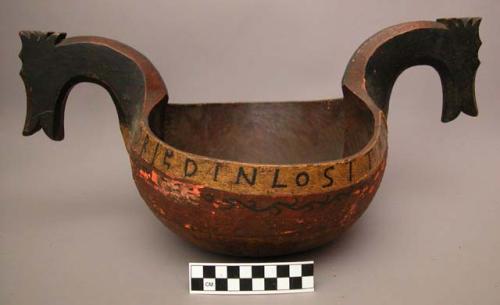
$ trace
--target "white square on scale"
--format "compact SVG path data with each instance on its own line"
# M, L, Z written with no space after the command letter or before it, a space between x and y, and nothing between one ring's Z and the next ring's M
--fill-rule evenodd
M191 277L194 278L203 278L203 266L195 265L196 266L191 266Z
M290 269L289 267L290 273L290 277L300 277L302 274L302 265L290 265Z
M290 288L289 285L289 278L277 278L277 289L280 290L284 290L282 289L288 290Z
M238 291L240 290L239 279L230 278L232 279L228 279L228 291Z
M263 291L264 289L264 278L255 278L253 279L252 280L252 290L257 291Z
M277 267L274 265L270 265L268 266L264 266L264 277L267 278L273 278L277 277Z
M314 277L312 276L305 276L303 277L302 278L302 288L313 288L314 286Z
M215 279L211 278L207 279L208 278L204 278L203 281L204 290L207 291L215 291Z
M215 266L215 274L216 278L227 278L227 266Z
M240 266L240 278L252 278L252 270L251 266Z

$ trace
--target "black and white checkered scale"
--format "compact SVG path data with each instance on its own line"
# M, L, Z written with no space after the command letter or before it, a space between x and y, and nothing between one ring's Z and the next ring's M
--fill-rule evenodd
M276 293L305 292L314 290L314 266L313 262L295 262L291 263L268 263L246 264L226 264L190 263L190 293L211 293L220 294L243 293Z

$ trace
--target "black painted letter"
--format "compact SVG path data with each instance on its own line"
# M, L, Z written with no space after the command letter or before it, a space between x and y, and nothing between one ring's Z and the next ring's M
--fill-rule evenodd
M296 185L302 187L302 186L306 186L309 182L309 176L307 172L301 172L296 175Z
M272 188L285 188L288 186L285 184L281 184L278 182L279 176L279 169L276 169L274 175L273 181Z
M195 175L197 171L198 168L196 162L193 160L188 158L185 160L184 169L184 177L191 177ZM190 168L190 164L191 166L191 171Z
M214 171L213 181L217 181L219 171L220 167L220 164L218 163L216 163Z
M166 160L169 159L173 157L173 151L169 149L166 149L165 152L163 160L163 164L164 164L167 170L170 169L171 164Z
M325 168L324 173L324 177L329 180L329 182L321 186L324 188L332 186L334 182L333 178L330 176L328 174L329 171L334 169L334 166L330 166L330 167Z
M250 185L254 185L256 180L256 176L257 172L255 168L253 168L252 178L250 179L249 179L244 170L243 167L240 167L238 173L236 181L236 184L240 184L240 179L242 176L245 181Z
M140 153L141 158L143 155L147 150L147 146L150 140L148 135L146 135L143 142Z

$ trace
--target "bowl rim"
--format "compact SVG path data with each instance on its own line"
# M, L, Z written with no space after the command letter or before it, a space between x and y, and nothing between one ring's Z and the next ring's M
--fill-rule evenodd
M373 129L369 139L362 148L355 153L349 155L341 158L334 159L316 162L284 163L252 162L240 161L211 157L191 152L175 147L159 137L151 128L149 124L149 119L154 107L145 112L142 129L144 128L150 137L154 137L156 141L175 152L185 155L189 155L198 159L203 159L215 162L222 162L226 163L239 164L250 167L299 167L319 165L325 165L337 163L347 163L364 155L375 146L382 133L381 128L383 125L387 129L387 123L384 113L378 108L374 110L368 103L360 103L368 109L373 120ZM251 104L269 104L308 103L333 102L343 100L344 98L327 98L296 100L257 101L228 101L218 102L182 103L175 103L176 106L193 106L216 105ZM162 103L160 100L157 104Z
M387 127L385 117L382 111L377 108L365 103L373 118L373 132L366 144L357 153L341 158L318 162L286 164L244 162L220 159L196 154L179 149L162 140L154 133L149 125L149 115L153 106L143 113L148 114L140 120L131 137L129 152L132 162L139 171L138 175L149 182L156 188L160 187L158 176L167 184L166 189L180 188L198 193L200 189L206 188L240 194L255 195L293 196L326 193L343 189L362 182L377 172L379 167L385 164L387 148ZM196 175L187 175L186 169L188 160L194 161L196 165ZM276 180L284 182L285 187L275 185ZM167 166L165 166L167 151L170 153ZM298 178L304 179L307 174L306 184ZM220 166L222 174L218 175ZM242 170L245 177L241 176Z

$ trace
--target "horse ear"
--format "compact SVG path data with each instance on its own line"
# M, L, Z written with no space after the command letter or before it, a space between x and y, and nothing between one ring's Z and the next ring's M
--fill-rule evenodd
M19 36L22 42L23 46L24 46L30 42L32 33L34 32L30 31L20 31L19 34Z

